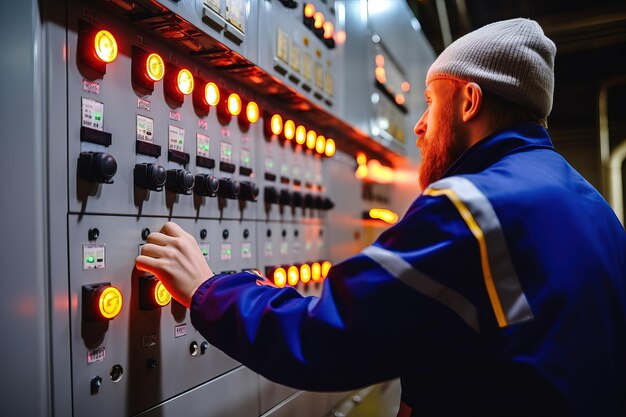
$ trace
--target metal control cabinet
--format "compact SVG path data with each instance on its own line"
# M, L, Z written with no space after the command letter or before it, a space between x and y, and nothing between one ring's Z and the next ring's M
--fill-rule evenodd
M367 22L352 35L347 25L345 1L219 0L79 0L24 2L15 10L15 41L31 26L32 60L16 57L20 69L7 67L2 74L28 87L23 111L6 113L15 120L3 120L13 136L23 135L31 141L3 141L3 167L33 168L24 177L28 196L3 198L4 228L12 234L15 248L7 248L6 272L22 277L4 291L18 299L3 322L3 331L21 335L23 348L12 342L3 346L3 357L29 355L31 366L20 360L10 367L17 383L3 388L3 401L12 415L140 416L327 416L349 393L308 393L285 387L259 376L211 345L191 325L189 311L174 301L158 306L150 299L156 280L133 266L148 233L159 230L166 221L173 220L194 237L215 273L294 266L327 260L334 262L357 252L375 237L360 218L371 202L362 201L362 182L354 178L354 152L361 148L385 162L404 159L397 149L387 150L348 121L357 105L348 90L345 36L370 36ZM244 107L252 100L260 107L259 121L250 123L215 106L198 105L195 91L209 81L219 86L222 102L232 93L238 94ZM269 131L269 120L274 113L315 135L334 139L338 149L333 156ZM93 47L87 33L106 29L117 41L117 55L111 63L92 65L84 53ZM136 67L148 53L158 53L164 61L165 77L149 88L138 84ZM186 67L196 80L193 94L172 95L172 74ZM303 9L311 4L341 36L324 37ZM110 321L97 315L97 297L110 288L118 290L103 302L122 307ZM302 295L320 295L322 282L295 283ZM221 187L215 194L195 185L209 178ZM19 405L17 399L29 387L33 403ZM400 189L390 185L383 194L393 197ZM16 315L29 329L14 327ZM369 55L356 57L364 67Z

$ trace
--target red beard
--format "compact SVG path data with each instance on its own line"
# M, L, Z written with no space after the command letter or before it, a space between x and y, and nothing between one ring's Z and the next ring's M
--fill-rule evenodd
M437 131L428 132L418 141L418 145L421 149L422 161L418 171L419 177L419 183L422 190L426 189L428 185L442 178L445 172L463 153L467 148L466 141L460 127L460 125L454 117L454 109L450 105L441 116L438 122L439 127Z

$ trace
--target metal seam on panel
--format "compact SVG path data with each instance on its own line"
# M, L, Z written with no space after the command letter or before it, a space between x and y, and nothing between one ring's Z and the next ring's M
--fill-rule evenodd
M425 195L434 195L434 190L444 193L451 200L466 222L479 243L485 281L498 323L502 327L515 323L526 321L533 318L532 312L522 288L512 263L504 235L498 218L493 207L485 195L470 181L461 177L448 177L433 184L425 191ZM489 290L489 285L493 285L495 292L495 300ZM498 309L502 314L506 317L498 317ZM462 213L461 206L466 209L467 213Z
M361 252L370 258L378 264L391 275L423 294L440 302L452 310L459 316L473 329L480 333L480 329L476 309L473 304L459 293L441 284L414 268L407 262L403 258L392 252L376 246L369 246Z

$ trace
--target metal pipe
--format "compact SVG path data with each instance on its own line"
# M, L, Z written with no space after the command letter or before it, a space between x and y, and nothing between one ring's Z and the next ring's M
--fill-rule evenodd
M436 0L436 6L440 23L444 45L444 48L448 46L452 41L452 37L449 23L447 10L445 0Z

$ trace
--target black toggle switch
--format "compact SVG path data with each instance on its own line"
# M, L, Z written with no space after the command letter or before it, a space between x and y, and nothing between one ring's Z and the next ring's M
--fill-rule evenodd
M189 195L194 186L194 177L192 173L188 171L181 169L171 169L167 171L167 177L165 187L169 190L176 193L181 194Z
M219 180L215 176L208 174L196 174L195 179L194 191L197 195L215 197L218 191L219 187Z
M294 191L292 194L292 203L291 203L293 207L303 207L303 197L302 193L298 191Z
M240 185L240 190L239 197L241 200L252 201L256 201L258 196L259 192L258 186L254 183L246 181L242 181Z
M284 189L280 191L279 199L279 203L282 205L290 205L292 200L292 198L291 193L287 190Z
M110 154L102 152L81 152L79 157L78 166L79 176L85 180L109 184L113 183L112 177L114 176L117 170L117 164L115 158Z
M268 204L277 204L279 200L278 192L276 188L272 186L268 186L264 188L264 202Z
M225 198L230 199L237 199L240 192L240 186L239 182L235 180L231 180L230 178L220 178L219 181L218 195Z
M134 172L134 184L140 188L156 191L161 191L166 182L167 174L165 168L155 163L140 163L135 165Z
M307 208L313 208L314 206L314 199L312 194L308 193L304 195L304 207Z

